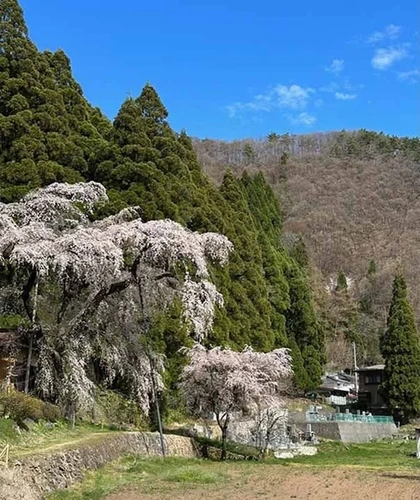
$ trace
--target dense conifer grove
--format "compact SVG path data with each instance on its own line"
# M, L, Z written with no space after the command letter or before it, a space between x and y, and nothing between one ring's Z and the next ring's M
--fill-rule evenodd
M203 342L209 346L222 345L241 350L247 345L264 352L281 347L290 347L294 358L296 386L303 392L318 386L325 361L324 322L313 297L311 270L302 239L296 238L285 248L283 241L282 218L280 203L262 174L239 177L227 170L218 188L202 171L191 140L185 132L175 133L167 121L168 113L154 88L147 83L138 97L125 99L113 123L86 100L80 86L73 78L69 59L63 51L41 53L30 40L21 8L16 0L0 0L0 201L4 203L16 202L31 190L57 182L96 181L106 186L109 200L89 215L94 221L112 215L129 206L139 206L143 221L169 218L196 232L216 232L225 235L235 248L226 267L210 267L212 281L224 298L224 307L217 308L213 330ZM182 321L182 304L176 300L165 311L153 310L152 329L153 349L165 355L166 371L164 377L167 387L176 393L176 381L184 361L178 348L192 344ZM3 301L0 305L1 326L19 326L28 320L17 306ZM1 286L10 292L14 277L4 271ZM46 301L40 288L39 308Z

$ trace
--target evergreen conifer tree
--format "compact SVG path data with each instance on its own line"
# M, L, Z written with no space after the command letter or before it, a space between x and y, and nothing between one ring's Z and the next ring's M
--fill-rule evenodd
M393 285L393 295L389 311L386 330L381 340L381 351L385 361L384 379L381 387L381 391L389 407L403 412L406 419L420 414L420 341L415 322L414 312L409 302L406 283L402 274L398 273L395 277Z
M304 269L308 268L309 264L309 258L305 243L302 237L303 236L299 236L297 240L291 249L290 253L293 259Z
M63 51L40 53L29 38L21 7L16 0L0 0L0 140L2 147L0 153L0 201L15 201L31 189L57 181L75 182L90 178L95 166L95 154L106 144L106 140L102 135L109 124L99 111L92 108L84 98L81 88L73 79L69 60ZM101 133L96 127L101 127Z
M303 364L307 374L307 390L318 387L321 381L322 367L325 362L325 342L323 329L317 320L310 288L302 270L294 263L287 272L290 294L290 306L286 312L286 325L288 336L294 339L301 352L303 360Z
M377 269L376 267L376 263L374 259L371 259L369 263L368 273L368 276L372 276L376 274Z
M336 291L343 291L348 289L348 287L347 280L345 275L341 270L338 274L337 278Z

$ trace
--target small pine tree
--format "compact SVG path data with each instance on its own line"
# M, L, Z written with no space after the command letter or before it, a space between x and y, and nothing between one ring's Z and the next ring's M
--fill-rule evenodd
M370 277L376 274L377 269L376 267L376 263L374 259L371 259L369 263L368 273L367 273L369 278Z
M403 275L399 273L394 279L393 288L393 295L389 311L386 330L381 340L381 352L385 360L384 380L381 386L381 392L390 408L403 412L405 419L420 414L420 341L416 327L414 312L409 302L407 294L407 287Z
M287 164L288 159L288 155L285 151L284 153L282 153L280 160L280 164L283 166Z
M336 291L343 291L348 289L348 287L347 280L345 275L341 270L338 274L337 278Z
M244 145L243 152L245 159L245 163L247 164L251 164L254 160L255 162L255 153L253 148L251 144L247 143Z

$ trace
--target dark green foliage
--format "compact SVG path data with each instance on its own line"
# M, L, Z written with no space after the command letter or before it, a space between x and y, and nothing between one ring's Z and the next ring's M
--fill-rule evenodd
M14 201L31 189L54 182L72 182L94 180L103 183L108 190L109 202L93 214L97 219L117 212L127 206L140 206L143 220L170 218L195 231L211 231L224 233L236 247L225 269L211 269L212 278L225 300L224 308L217 310L213 331L206 342L210 345L226 345L242 349L246 344L265 351L288 345L292 347L297 368L295 379L301 389L316 387L324 357L323 331L317 319L309 283L309 263L303 240L298 240L290 256L282 245L282 218L278 201L262 174L237 178L229 171L218 190L202 172L190 139L185 132L175 133L168 124L168 113L154 88L147 83L139 96L125 100L112 124L84 98L81 88L73 78L69 60L63 51L40 53L29 39L21 10L16 0L0 0L0 139L2 146L0 154L0 201ZM177 405L176 381L185 359L178 349L192 342L181 321L182 308L178 302L155 315L151 341L153 349L166 356L165 382L170 391L162 405L171 408ZM255 161L256 150L247 143L242 152L248 164ZM276 146L287 142L288 136L273 136L269 140ZM48 306L41 299L39 315L48 314ZM284 152L282 164L288 160Z
M253 345L257 348L263 350L269 350L273 347L275 339L274 333L271 329L269 314L268 288L264 279L262 250L258 242L258 233L244 192L240 181L234 178L232 174L228 171L220 189L221 193L230 207L225 233L235 246L235 251L232 255L227 269L230 277L230 283L226 282L228 291L225 308L228 318L231 322L229 337L235 346Z
M311 389L319 385L322 372L321 368L325 361L325 342L323 329L317 318L313 302L312 294L304 272L300 269L296 263L293 263L287 271L287 275L289 284L290 306L286 313L286 327L288 335L294 339L302 354L304 368L308 375L308 385L304 389Z
M385 361L384 380L381 386L382 393L390 408L403 411L406 418L418 415L420 411L420 341L415 322L414 313L408 299L406 283L402 274L396 274L393 285L393 295L389 311L386 330L381 340L381 351Z
M306 388L308 390L315 389L319 387L323 373L323 365L322 350L318 349L310 344L303 348L302 353L303 362L307 373L308 379L308 384Z
M0 156L0 201L13 201L19 198L29 190L56 181L76 182L90 177L93 163L97 153L105 144L103 136L110 125L97 109L93 109L84 98L80 87L73 79L69 60L63 51L39 53L29 38L21 9L16 0L1 0L0 5L1 10L0 31L0 139L2 146Z
M371 259L369 263L368 273L367 274L368 276L372 276L376 274L377 269L376 268L376 263L374 259Z
M167 412L175 409L179 409L183 404L183 397L179 394L178 385L179 377L183 368L187 362L187 358L182 351L182 347L191 347L193 342L185 326L182 321L182 306L179 299L176 299L167 311L160 311L155 315L151 331L151 347L153 351L158 352L164 355L166 360L165 367L165 371L163 375L167 393L161 396L164 400L162 404L163 416L166 417Z
M267 135L267 139L269 143L275 143L280 139L280 135L274 132L272 132Z
M347 290L348 288L347 280L345 275L341 270L338 274L337 278L336 291L338 292Z
M250 164L254 162L255 160L255 153L251 145L249 144L245 144L243 151L243 152L245 159L245 164Z
M309 264L309 258L304 240L300 235L297 240L291 249L290 254L293 259L304 269L308 268Z
M289 157L287 153L285 151L281 156L280 160L280 164L283 166L287 164L288 157Z
M291 351L292 360L293 360L294 383L297 389L304 392L308 391L313 385L310 380L307 370L306 370L301 350L297 344L294 338L290 338L288 345Z
M286 274L287 270L290 265L290 260L282 244L282 222L280 208L273 192L265 180L263 175L260 173L253 178L243 175L242 184L247 197L249 208L252 214L258 233L258 238L262 253L262 263L264 275L268 291L268 298L270 306L270 318L271 326L274 331L274 346L278 347L287 345L286 324L285 312L290 305L289 290Z
M95 400L96 405L95 412L96 420L100 419L100 423L119 428L126 428L128 425L137 428L146 428L146 424L143 416L137 405L119 393L112 391L98 391Z
M369 159L377 155L395 155L393 156L406 155L411 156L417 163L420 159L420 142L418 138L400 137L386 135L382 132L369 131L364 129L353 132L342 131L336 134L335 140L329 147L329 153L338 157L349 156L355 158Z
M25 324L25 319L21 316L17 314L10 314L6 315L0 315L0 328L11 329L15 329L24 324Z

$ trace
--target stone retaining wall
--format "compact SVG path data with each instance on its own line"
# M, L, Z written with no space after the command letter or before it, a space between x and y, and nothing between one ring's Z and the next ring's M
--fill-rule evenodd
M69 449L47 455L32 456L11 464L9 471L0 471L0 500L35 500L42 499L45 493L58 489L64 488L82 480L84 472L88 469L96 469L126 454L131 453L147 456L161 456L161 446L159 434L147 432L129 432L104 437L100 441L74 449ZM193 440L187 437L171 435L164 435L165 451L168 456L177 456L193 458L198 456L198 451ZM23 489L28 489L29 493L22 496ZM14 490L14 484L21 484ZM30 488L23 488L24 484Z
M344 443L356 443L369 442L373 440L391 438L397 434L397 429L394 423L341 422L311 422L311 428L314 433L318 437L342 441ZM306 431L306 424L296 424L302 431Z

